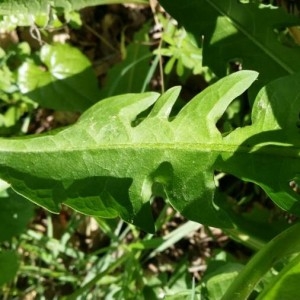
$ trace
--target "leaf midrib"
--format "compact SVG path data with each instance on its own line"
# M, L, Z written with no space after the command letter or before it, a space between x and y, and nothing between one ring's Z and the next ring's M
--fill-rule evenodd
M265 143L253 146L236 144L201 143L189 143L179 142L177 143L134 143L130 144L126 143L120 144L101 144L93 146L78 147L70 147L62 149L35 149L37 150L20 149L12 151L11 149L0 149L0 153L14 154L19 153L33 154L40 153L44 154L62 152L66 153L79 152L110 151L121 150L119 151L133 150L136 152L140 151L142 156L142 150L162 150L169 151L174 150L184 152L197 152L201 153L205 152L230 153L235 154L233 153L246 154L244 153L253 154L258 153L262 155L269 154L276 156L294 158L299 158L300 154L300 147L292 145L280 144L281 143L275 144Z

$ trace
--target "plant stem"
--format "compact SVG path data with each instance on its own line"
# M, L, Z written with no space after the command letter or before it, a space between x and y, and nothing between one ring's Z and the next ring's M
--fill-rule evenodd
M299 236L300 230L300 223L296 223L296 224L290 227L278 235L273 239L252 258L238 276L223 296L222 300L244 300L248 298L252 291L265 273L271 268L273 264L281 258L289 254L295 253L300 251L300 240Z
M223 230L225 234L229 236L232 239L236 241L245 245L245 246L254 250L257 251L263 248L266 244L266 242L264 241L259 237L254 234L252 234L242 230L238 229L227 229Z

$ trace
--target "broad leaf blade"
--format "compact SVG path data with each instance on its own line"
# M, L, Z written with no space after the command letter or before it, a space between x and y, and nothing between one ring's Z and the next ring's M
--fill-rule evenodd
M160 2L167 10L175 18L189 31L195 36L196 40L200 42L202 34L204 37L203 64L209 66L219 76L224 76L227 71L228 63L232 60L237 59L241 61L244 69L253 69L260 73L260 79L258 83L260 87L270 81L281 76L296 72L300 70L300 60L296 58L300 57L300 48L296 46L294 47L289 47L281 43L274 31L278 27L295 25L300 23L299 18L287 14L281 9L272 9L265 7L254 1L249 1L252 3L243 4L235 0L194 0L183 2L179 0L161 0Z

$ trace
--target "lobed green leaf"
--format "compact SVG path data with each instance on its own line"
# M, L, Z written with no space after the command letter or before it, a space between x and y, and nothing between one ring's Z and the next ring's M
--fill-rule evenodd
M62 203L89 215L104 217L115 217L119 215L126 221L139 226L148 231L154 231L149 200L155 196L165 197L176 209L189 219L205 224L222 228L232 226L231 219L220 201L215 197L214 170L222 170L258 184L263 187L275 202L288 211L299 213L299 196L288 184L299 172L299 130L296 126L299 103L298 90L292 84L299 81L299 76L281 80L285 83L290 82L285 89L277 88L281 81L270 84L259 93L253 109L253 125L243 128L237 129L224 138L215 125L230 103L247 89L257 79L257 73L253 71L241 71L228 76L209 87L193 99L170 121L169 116L180 92L180 88L174 87L161 96L157 93L128 94L112 97L99 102L83 114L77 123L66 129L52 135L28 137L24 139L0 139L0 177L12 185L13 190L53 212L58 212ZM151 111L145 119L136 122L140 114L151 107ZM281 100L291 101L292 105L287 105L285 110L279 110Z

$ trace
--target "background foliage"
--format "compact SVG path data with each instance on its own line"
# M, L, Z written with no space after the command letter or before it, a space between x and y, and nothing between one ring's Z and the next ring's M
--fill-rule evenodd
M0 140L0 175L2 179L0 189L1 222L0 227L0 283L4 298L19 297L41 298L158 299L232 299L238 294L241 300L250 297L281 299L292 299L297 292L297 280L299 272L298 218L299 212L299 59L299 4L288 1L194 1L186 2L162 0L161 4L184 28L180 27L154 1L134 1L134 6L128 6L126 1L34 1L10 1L0 2L1 26L5 38L1 39L0 120L1 135L15 138ZM123 6L96 6L118 2ZM42 132L42 135L19 137L26 134ZM40 207L60 214L56 217ZM130 224L135 224L147 232L141 231ZM68 207L85 214L74 213ZM27 201L24 196L40 206ZM258 251L251 259L252 251Z

